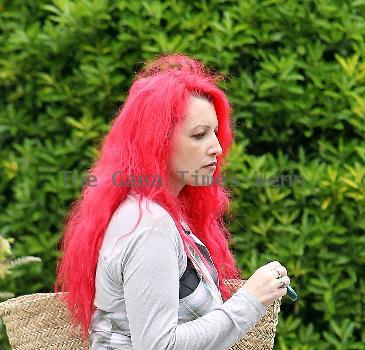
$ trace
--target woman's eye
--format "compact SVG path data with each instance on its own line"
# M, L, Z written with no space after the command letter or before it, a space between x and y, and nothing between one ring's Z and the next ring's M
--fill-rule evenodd
M194 135L195 138L200 139L206 134L203 133L201 134Z
M193 137L197 139L200 139L205 136L205 133L201 133L201 134L194 135ZM215 135L218 136L218 131L215 131Z

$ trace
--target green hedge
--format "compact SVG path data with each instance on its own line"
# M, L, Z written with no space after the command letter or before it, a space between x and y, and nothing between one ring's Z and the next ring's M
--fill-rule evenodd
M233 105L236 128L236 140L226 168L227 181L236 198L232 205L232 215L226 218L234 237L231 244L246 279L255 269L271 260L278 260L287 267L294 288L300 294L297 303L284 297L278 327L275 350L330 349L365 349L364 302L365 228L364 208L365 118L365 45L364 0L329 0L303 1L295 0L196 1L139 1L75 0L33 1L7 0L0 2L0 234L16 239L12 250L15 256L39 256L43 262L19 267L6 280L0 281L0 288L18 295L52 291L60 232L67 209L80 190L80 185L64 184L64 172L75 170L81 175L90 166L110 122L124 100L134 74L144 60L163 52L187 52L227 74L228 78L223 85ZM290 183L296 176L302 181Z

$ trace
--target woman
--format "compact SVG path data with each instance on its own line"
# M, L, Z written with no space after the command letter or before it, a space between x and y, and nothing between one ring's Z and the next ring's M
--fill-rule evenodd
M55 291L68 291L66 301L75 322L81 325L84 338L90 340L90 349L118 349L151 350L172 349L219 350L227 349L252 328L266 312L266 306L283 296L290 281L285 268L277 260L258 269L237 292L231 295L222 280L240 278L240 272L228 247L229 235L222 218L229 205L228 193L219 180L220 168L232 143L231 109L225 94L216 86L222 75L210 71L199 61L185 55L164 55L146 64L136 76L125 102L103 143L99 156L89 173L96 182L91 186L84 186L81 198L74 204L66 224L62 246L63 255L59 264Z

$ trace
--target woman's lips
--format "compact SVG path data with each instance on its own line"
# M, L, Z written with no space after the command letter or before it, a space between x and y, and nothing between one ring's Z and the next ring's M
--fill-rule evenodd
M202 168L207 168L213 170L217 169L216 168L216 166L214 165L207 165L209 166L205 166Z
M216 168L217 162L218 161L212 161L212 162L206 165L207 166L202 166L204 167L215 166Z

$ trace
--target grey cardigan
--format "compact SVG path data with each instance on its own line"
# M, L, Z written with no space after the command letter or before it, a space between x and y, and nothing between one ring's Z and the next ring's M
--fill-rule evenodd
M138 202L138 195L129 195L115 211L108 225L100 251L95 280L96 288L94 303L95 307L90 326L90 350L108 349L133 350L226 350L255 325L266 312L265 306L252 294L241 287L229 300L223 303L217 284L217 273L210 274L197 255L193 262L197 270L200 281L194 291L185 297L179 299L179 281L186 270L188 261L179 232L172 218L166 210L151 200L143 199L141 209L143 214L140 223L130 235L126 235L137 223L139 207ZM203 243L190 231L191 235L195 241L207 250ZM206 272L207 279L199 272L200 268ZM184 228L189 230L189 226L182 222Z

